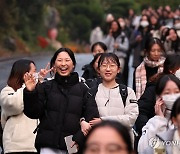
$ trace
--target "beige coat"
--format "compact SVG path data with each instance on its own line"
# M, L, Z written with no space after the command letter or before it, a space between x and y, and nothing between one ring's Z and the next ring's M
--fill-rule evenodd
M1 113L1 123L3 130L3 143L4 151L5 153L16 152L36 152L36 150L34 146L35 138L36 135L33 132L37 126L37 120L34 120L30 119L24 115L23 111L24 107L23 96L23 88L19 89L15 92L11 87L7 86L1 91L0 97Z

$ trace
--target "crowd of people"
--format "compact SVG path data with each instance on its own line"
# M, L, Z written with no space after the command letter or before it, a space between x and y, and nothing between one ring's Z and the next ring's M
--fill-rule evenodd
M33 61L24 59L17 60L13 65L7 81L7 86L3 88L0 95L2 136L2 146L4 154L22 154L26 153L55 154L70 154L74 153L93 154L107 153L112 154L131 154L138 153L142 154L165 153L176 154L180 153L180 41L179 37L180 23L180 9L173 11L168 5L155 10L150 7L143 10L141 16L136 16L131 8L129 11L129 18L127 19L120 17L116 21L112 14L107 15L106 26L103 27L103 33L100 27L96 27L91 36L91 50L94 57L90 63L82 67L84 73L80 76L75 72L76 62L75 56L72 50L68 48L59 48L52 57L49 64L43 69L37 72L35 63ZM133 80L133 88L127 87L129 55L133 54L133 67L135 68ZM50 72L51 78L46 77ZM97 34L100 32L100 36L92 36Z

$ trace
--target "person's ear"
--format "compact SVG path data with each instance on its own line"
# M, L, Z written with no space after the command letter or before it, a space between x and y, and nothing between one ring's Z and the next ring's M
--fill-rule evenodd
M171 117L173 118L171 119L173 124L176 126L178 126L178 123L175 117Z
M121 69L119 66L118 71L119 74L121 70Z

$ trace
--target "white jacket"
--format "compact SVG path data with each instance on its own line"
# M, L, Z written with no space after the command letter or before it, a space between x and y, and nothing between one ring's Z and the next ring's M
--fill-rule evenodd
M130 128L132 128L137 118L139 113L138 104L136 103L130 103L130 100L136 100L136 97L134 91L130 88L128 86L128 96L126 100L126 104L125 108L119 91L119 87L114 88L109 90L109 89L103 86L103 84L99 84L95 99L97 104L100 116L103 120L115 120L120 122ZM109 99L109 102L106 104L107 100ZM106 105L105 107L105 103Z
M167 118L159 116L154 116L154 117L150 119L142 129L142 136L141 136L139 141L138 144L138 153L141 154L146 154L152 143L150 143L154 140L156 140L155 137L156 139L156 134L167 130L168 122Z
M30 119L24 115L23 111L24 107L23 98L23 89L25 88L20 88L15 92L11 87L7 86L6 87L2 89L0 96L1 114L1 122L3 130L3 143L4 151L5 153L18 152L36 152L36 150L34 146L35 140L36 135L33 132L37 126L37 120Z
M129 48L129 41L127 37L126 37L124 32L120 32L122 33L115 39L114 40L113 36L107 35L107 37L105 38L103 42L107 45L108 49L108 52L113 52L119 57L125 58L127 56L127 52ZM117 49L114 48L114 44L117 43L119 46L119 48Z
M130 129L130 133L132 140L132 144L134 141L134 137L132 129L137 118L139 113L138 104L136 103L130 103L130 100L133 100L133 102L137 102L136 96L132 88L127 87L128 95L126 100L126 104L125 108L120 94L119 86L118 86L115 88L111 89L104 87L102 83L100 84L99 84L95 99L96 101L100 116L102 120L114 120L119 122L123 124L129 128Z

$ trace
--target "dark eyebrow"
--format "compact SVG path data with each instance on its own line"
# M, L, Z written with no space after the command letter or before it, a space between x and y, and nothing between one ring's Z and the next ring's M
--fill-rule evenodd
M86 146L90 146L94 145L99 146L97 142L92 142L90 143Z
M119 144L111 143L105 146L109 147L113 147L111 146L116 147L119 149L126 149L126 147L124 148L120 145Z

